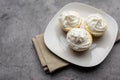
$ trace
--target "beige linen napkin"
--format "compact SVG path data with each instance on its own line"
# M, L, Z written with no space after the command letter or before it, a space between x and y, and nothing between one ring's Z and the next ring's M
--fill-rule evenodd
M118 29L118 34L117 35L116 42L120 41L120 29Z
M44 43L43 34L39 34L41 35L38 35L32 39L33 43L35 47L35 49L36 51L40 61L44 70L44 71L49 73L54 72L54 71L69 65L70 63L67 62L53 54L45 45ZM118 32L118 35L116 39L116 42L120 40L120 29Z
M69 63L61 59L55 55L46 47L44 43L43 34L39 34L41 35L38 35L32 39L34 45L37 53L40 61L43 67L44 71L50 73L54 71L63 67L67 66Z

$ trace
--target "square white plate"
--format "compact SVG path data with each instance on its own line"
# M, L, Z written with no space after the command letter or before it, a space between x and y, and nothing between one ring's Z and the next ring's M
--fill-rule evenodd
M59 11L57 13L51 20L48 25L45 31L44 36L44 40L47 47L55 54L61 58L69 62L80 66L87 67L91 67L99 64L100 63L106 58L113 46L117 35L118 30L118 26L116 22L111 16L104 12L100 10L85 4L74 2L72 3L70 3L66 5ZM98 13L102 15L108 23L108 28L105 34L100 38L93 42L93 43L90 49L82 54L82 52L77 53L72 51L68 46L67 42L66 41L66 35L59 26L58 23L58 18L61 13L62 12L67 10L72 10L76 11L84 18L85 18L90 14L94 13ZM77 55L80 54L82 55Z

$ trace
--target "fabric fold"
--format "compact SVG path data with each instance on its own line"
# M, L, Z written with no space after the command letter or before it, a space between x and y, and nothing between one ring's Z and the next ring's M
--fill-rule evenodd
M38 35L34 38L32 40L36 50L37 54L42 65L45 72L49 72L50 73L58 69L59 67L59 69L68 65L69 65L69 63L61 59L54 54L46 47L44 43L43 34L39 34L41 35Z

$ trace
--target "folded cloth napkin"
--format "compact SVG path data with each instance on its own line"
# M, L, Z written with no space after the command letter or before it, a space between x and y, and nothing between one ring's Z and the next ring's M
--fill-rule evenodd
M38 35L32 39L34 45L37 53L40 61L43 67L44 71L50 73L54 71L63 67L67 66L69 63L61 59L55 55L46 47L44 43L43 34L39 34L41 35Z
M118 29L118 34L117 35L116 42L120 41L120 29Z
M62 59L53 54L45 45L44 43L43 34L42 34L35 36L32 40L36 51L40 61L45 72L50 73L54 72L54 71L67 66L71 64L70 63L65 61ZM120 40L120 31L119 29L118 34L116 40L116 42Z

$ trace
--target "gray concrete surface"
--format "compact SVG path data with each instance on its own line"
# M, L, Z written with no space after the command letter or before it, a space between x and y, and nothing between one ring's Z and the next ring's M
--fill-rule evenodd
M116 19L119 25L120 25L120 0L0 0L0 80L120 80L120 43L115 44L110 54L105 60L103 63L96 67L90 68L86 68L78 67L73 65L60 71L56 72L52 74L46 74L43 70L41 65L35 52L33 45L31 41L31 38L38 34L43 33L48 23L55 13L65 5L70 2L76 1L91 5L95 7L103 9L106 12L112 16Z

